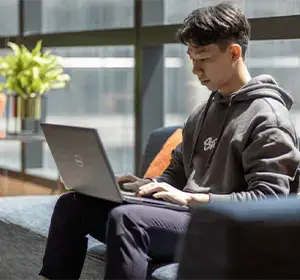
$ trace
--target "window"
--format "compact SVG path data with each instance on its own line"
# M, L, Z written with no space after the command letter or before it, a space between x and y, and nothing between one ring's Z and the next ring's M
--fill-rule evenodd
M255 41L250 42L246 58L246 62L252 77L262 74L268 74L273 76L283 88L291 94L295 101L291 111L291 116L296 128L297 132L300 133L300 98L298 93L300 85L299 81L300 71L300 57L299 53L300 45L300 39L295 40L277 40ZM167 61L173 60L174 64L165 63L164 73L165 77L164 93L165 107L165 125L182 125L186 118L196 106L206 101L209 96L209 91L199 83L198 79L192 74L192 66L186 54L186 46L178 44L165 45L164 54Z
M0 36L8 36L17 35L19 31L19 9L18 0L1 0L0 3Z
M121 47L66 47L52 48L51 51L55 54L63 58L62 63L71 77L71 81L69 86L63 89L50 92L47 99L47 122L88 127L92 127L98 129L100 136L103 142L115 173L130 172L134 172L134 110L133 106L134 90L134 61L133 54L134 50L132 46L123 46ZM56 168L47 146L45 143L44 152L44 159L45 161L43 170L28 170L27 173L43 176L53 177L57 176Z
M293 15L300 14L300 0L290 0L286 1L278 0L232 0L231 2L238 4L245 12L245 13L248 18L269 17L276 16ZM187 15L195 9L206 6L214 5L224 1L220 0L187 0L183 1L175 0L164 0L163 6L164 12L163 20L159 20L159 19L156 15L151 17L151 14L146 14L145 19L143 22L146 25L151 25L170 24L181 23ZM143 9L143 13L147 13L147 9ZM150 0L145 1L150 2Z
M15 171L21 171L21 146L19 141L9 141L1 140L0 138L0 168L7 169ZM1 115L0 118L0 134L5 133L7 126L7 125L11 125L13 128L15 124L13 121L7 123L6 112L4 112L2 117ZM3 57L7 55L12 52L8 49L0 49L0 56ZM6 82L5 81L5 80L1 75L0 77L0 83Z
M283 88L292 95L295 101L291 111L291 116L296 128L297 133L300 133L300 106L299 89L300 85L299 81L300 71L300 58L299 53L300 43L300 39L296 39L294 40L277 40L255 41L251 41L247 55L246 60L251 75L254 76L261 74L270 74L275 78L282 88Z
M164 47L164 54L165 60L164 75L165 79L164 86L165 124L166 126L171 125L182 125L189 114L198 105L206 101L209 96L209 91L199 83L198 79L192 74L192 65L186 54L186 46L179 44L166 44Z
M106 29L128 27L133 27L133 0L54 0L41 0L39 5L41 5L40 9L33 8L32 16L27 16L31 18L26 18L27 24L25 27L27 33L35 31L44 33L61 32L79 31L99 29ZM36 18L41 18L40 23ZM31 19L34 23L28 23ZM26 0L29 2L33 0Z

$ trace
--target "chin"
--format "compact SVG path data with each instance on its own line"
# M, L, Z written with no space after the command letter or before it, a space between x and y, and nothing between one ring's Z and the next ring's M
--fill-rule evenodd
M217 88L210 83L208 83L204 85L207 89L211 91L214 91L219 90Z
M200 78L199 80L202 86L206 87L209 91L216 91L220 88L218 88L209 80L206 82L201 82Z

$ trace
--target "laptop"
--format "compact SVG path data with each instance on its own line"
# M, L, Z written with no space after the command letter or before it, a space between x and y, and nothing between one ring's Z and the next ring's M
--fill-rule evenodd
M57 166L59 172L67 190L72 190L86 195L120 203L124 202L166 208L181 211L187 211L190 209L186 206L182 206L153 198L137 197L134 193L122 191L117 182L115 176L103 145L97 130L93 128L80 127L63 125L59 124L41 123L41 127L53 158Z

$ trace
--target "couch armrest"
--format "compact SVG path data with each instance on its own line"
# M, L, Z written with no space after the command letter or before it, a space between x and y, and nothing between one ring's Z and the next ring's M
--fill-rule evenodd
M190 224L184 240L180 260L178 279L294 279L300 279L300 271L299 267L300 253L300 200L295 198L280 199L272 199L258 202L240 203L218 203L200 207L193 211Z

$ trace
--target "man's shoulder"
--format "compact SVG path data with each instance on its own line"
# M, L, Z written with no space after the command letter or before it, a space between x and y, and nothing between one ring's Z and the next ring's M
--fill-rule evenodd
M289 111L283 103L271 98L266 97L254 100L249 108L252 109L252 115L251 120L248 127L254 126L252 127L257 127L261 129L265 129L269 127L277 127L289 132L289 133L293 138L297 137L296 131L292 120Z
M290 113L286 106L280 102L274 99L268 97L264 97L264 98L254 100L251 105L249 109L252 110L256 117L261 119L261 120L266 122L270 125L275 125L280 126L291 125Z

